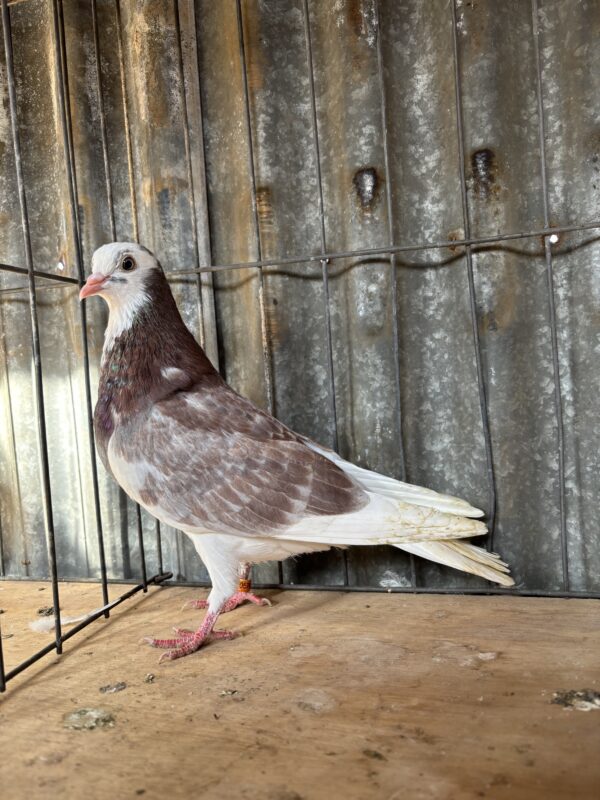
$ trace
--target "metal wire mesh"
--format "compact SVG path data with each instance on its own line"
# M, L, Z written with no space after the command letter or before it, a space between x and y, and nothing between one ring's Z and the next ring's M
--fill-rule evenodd
M389 267L393 321L395 412L399 432L403 430L397 281L398 254L448 248L453 257L466 259L471 330L488 482L489 547L493 547L497 491L487 393L480 336L473 256L479 248L512 241L543 238L549 312L559 484L560 543L563 583L562 591L514 592L539 596L599 596L570 590L565 503L565 444L553 264L553 245L560 234L600 228L600 219L552 225L550 221L542 67L538 39L538 0L531 1L533 47L535 53L539 131L539 158L543 200L543 228L485 236L473 236L467 192L467 171L456 0L450 4L454 86L462 214L464 235L455 239L416 242L399 245L395 242L392 194L393 186L387 133L389 112L386 99L381 39L377 36L377 64L389 237L387 246L338 251L328 248L309 4L302 0L304 40L308 70L312 145L316 174L320 245L319 252L304 252L278 258L263 258L259 217L255 148L242 0L236 0L239 61L241 65L253 222L257 248L257 259L238 263L214 264L202 259L196 215L199 186L195 185L190 146L190 119L184 90L181 111L193 239L194 264L168 273L170 280L184 275L196 275L201 344L205 345L206 319L202 290L202 274L254 269L259 279L258 301L262 339L262 363L269 411L277 413L273 383L272 346L265 308L264 268L316 263L320 265L326 357L335 448L339 440L329 282L331 264L349 258L386 257ZM9 107L26 267L0 263L0 271L26 275L30 317L39 466L47 548L54 609L61 608L44 400L44 378L40 339L43 335L38 318L38 279L48 286L82 285L85 280L79 215L78 188L69 97L69 81L62 0L51 0L53 23L54 72L59 106L60 132L69 193L70 233L73 238L77 278L34 268L26 188L23 174L9 2L1 0ZM100 582L103 606L110 603L92 418L92 397L85 303L80 305L87 424L101 577ZM115 10L133 238L138 241L140 212L136 190L120 2L114 1ZM109 146L104 101L96 0L90 6L94 33L94 56L97 63L97 86L105 183L112 239L117 238ZM0 637L0 692L7 682L49 652L62 653L63 643L100 616L109 616L109 607L64 633L57 615L54 641L11 670L5 671ZM156 536L159 570L148 577L140 506L136 507L136 517L141 566L141 581L111 604L111 608L137 593L173 577L163 570L161 528L156 522ZM174 0L175 24L181 82L185 83L179 3ZM392 591L441 591L417 585L414 560L411 555L411 587L394 587ZM302 586L285 584L280 565L276 587L338 589L327 585ZM349 586L347 554L344 550L344 588L372 591L374 587ZM404 442L401 434L398 444L403 478L406 473ZM375 2L378 30L380 25L379 7ZM361 268L370 269L367 260Z

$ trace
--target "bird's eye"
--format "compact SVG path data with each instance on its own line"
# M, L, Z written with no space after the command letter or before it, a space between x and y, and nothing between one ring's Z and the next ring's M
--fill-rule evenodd
M125 271L132 271L136 266L136 261L130 256L126 256L121 263L121 268Z

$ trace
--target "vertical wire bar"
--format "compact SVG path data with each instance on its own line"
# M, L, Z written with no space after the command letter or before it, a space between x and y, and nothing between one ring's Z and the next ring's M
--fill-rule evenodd
M236 16L237 22L239 55L241 64L246 126L248 142L248 162L251 184L251 196L258 261L262 261L262 249L258 211L256 184L255 159L248 80L241 0L236 0ZM275 408L271 354L271 346L266 316L263 269L258 267L259 282L258 295L261 329L263 366L267 397L268 410L271 414L275 414ZM277 564L279 584L283 584L283 569L282 562L278 560Z
M96 66L96 85L100 123L100 128L105 176L106 191L111 237L113 241L117 241L117 234L109 153L102 78L102 72L96 0L92 0L91 7L92 21L94 40L94 54ZM119 486L118 491L121 503L127 504L127 499L123 490ZM159 548L159 559L162 563L161 553ZM125 569L125 575L129 574L129 570ZM132 185L130 181L130 194L132 191ZM127 521L125 515L125 525L127 528ZM161 536L159 530L156 538Z
M6 676L4 662L2 642L2 636L1 625L0 628L0 693L5 692L6 688Z
M188 187L188 196L192 225L192 238L193 242L196 268L200 269L200 260L199 239L196 212L196 204L192 165L190 139L189 122L183 53L180 16L179 11L179 0L174 0L174 12L176 33L178 45L178 64L181 82L184 147L185 151ZM202 293L202 273L196 272L196 278L198 297L198 307L200 327L200 346L205 349L204 311Z
M70 109L70 91L68 77L63 6L63 0L52 0L54 19L54 28L55 72L57 80L59 99L59 113L61 117L61 126L63 142L63 153L67 164L66 169L69 186L69 199L74 237L76 256L76 267L83 261L80 237L80 225L75 157L73 143L72 123Z
M155 532L157 552L158 568L159 574L163 575L162 541L161 524L159 519L155 517Z
M187 98L180 15L179 10L179 0L173 0L175 25L178 48L178 66L181 84L183 134L188 186L188 200L190 208L192 227L192 236L196 270L201 268L200 259L199 238L196 213L196 201L193 176ZM197 288L200 342L201 347L205 350L206 340L204 307L202 293L202 274L198 271L195 276ZM159 559L159 573L162 574L163 570L160 522L156 519L156 530Z
M480 411L483 431L489 489L489 525L488 548L493 551L496 514L496 485L488 407L487 392L485 384L476 303L476 295L471 245L465 245L465 249L469 294L469 303L474 347ZM453 66L454 72L456 124L459 154L459 165L463 222L465 239L470 239L470 219L466 187L465 148L462 109L462 93L460 77L456 4L456 0L451 1L452 16Z
M318 207L320 226L320 241L322 254L327 251L327 246L323 190L315 90L314 81L314 67L309 12L307 0L303 0L303 14L305 45L307 60L311 109L311 120L313 147L313 152L318 189ZM330 388L332 421L334 425L334 449L339 452L339 432L333 356L332 335L330 317L328 267L329 259L322 258L321 262L322 270L322 281L326 330L327 357Z
M6 573L5 565L4 546L3 531L2 520L0 516L0 576L4 577ZM11 421L12 424L12 418Z
M56 73L61 129L69 193L69 203L71 227L75 248L75 260L80 286L85 282L79 215L78 210L77 182L70 110L68 102L69 95L66 46L62 0L53 0L55 69ZM89 352L87 332L87 317L85 303L79 303L80 314L87 424L94 502L94 508L99 555L103 602L103 606L108 603L108 585L97 466L94 434ZM104 616L108 618L109 614L107 609Z
M140 554L142 577L143 591L147 593L147 576L145 552L143 537L143 530L141 512L141 507L136 502L136 516L137 520L138 542Z
M554 283L553 260L550 237L545 235L544 243L548 297L548 307L551 336L551 344L557 436L559 492L560 535L563 587L566 592L570 591L566 507L565 454L563 408L561 386L558 335ZM547 180L547 170L545 136L545 124L541 59L539 41L538 0L532 0L532 28L533 42L536 64L536 84L538 115L538 128L544 223L544 229L549 228L549 194Z
M128 174L128 181L132 218L133 240L139 243L139 229L138 210L135 183L134 167L129 114L126 73L124 54L120 0L115 0L115 17L117 32L119 65L127 156ZM143 540L143 530L141 518L141 510L139 504L135 503L136 511L136 523L142 568L144 592L147 592L147 573ZM156 532L159 551L162 545L161 541L160 522L156 520Z
M157 548L158 574L161 575L164 573L163 557L162 552L162 541L161 526L160 522L156 517L155 522L156 544Z
M314 77L314 65L308 0L303 0L303 16L305 43L308 70L311 111L311 122L313 145L313 153L318 189L318 206L320 225L320 234L321 252L326 253L327 247L322 175ZM327 356L331 402L331 411L334 428L334 450L339 453L339 431L333 354L328 267L329 259L322 258L321 261ZM345 586L349 586L349 576L348 553L345 548L342 553Z
M386 191L386 198L390 248L395 246L393 203L392 185L387 130L388 119L386 98L381 28L380 5L379 0L375 0L375 6L377 30L377 46L378 80L380 98L382 137ZM403 435L403 423L401 381L401 366L399 342L399 315L397 289L397 257L393 252L390 256L391 271L390 276L392 299L392 318L393 346L395 370L395 393L397 422L399 433L399 443L400 459L403 481L407 480L406 462ZM412 587L416 587L417 583L416 565L414 556L411 552L409 558Z
M120 0L115 0L115 15L117 34L118 53L123 109L128 169L128 177L132 214L133 240L139 243L138 214L137 203L134 180L133 152L132 147L128 105L126 73L124 60L123 39L120 4Z
M107 134L106 120L103 91L102 87L101 60L97 12L97 0L91 0L91 9L94 43L94 55L96 66L96 85L103 157L105 176L105 180L111 235L111 240L116 241L117 237L111 176Z
M239 54L242 71L245 117L248 141L248 163L250 175L252 207L258 260L262 261L262 250L257 200L254 145L251 115L243 24L241 0L236 0L236 6ZM261 324L263 359L263 366L266 386L268 407L270 413L274 415L275 411L271 357L271 347L266 315L264 292L264 279L262 267L258 267L259 281L259 309Z
M29 302L32 336L32 349L34 372L34 392L36 408L38 448L45 535L51 576L53 603L55 614L55 646L58 654L62 653L62 635L60 619L60 605L57 564L46 428L39 325L37 311L36 292L30 229L24 181L18 124L16 88L14 71L12 37L9 8L6 0L1 0L4 44L5 53L11 127L24 247L27 269Z

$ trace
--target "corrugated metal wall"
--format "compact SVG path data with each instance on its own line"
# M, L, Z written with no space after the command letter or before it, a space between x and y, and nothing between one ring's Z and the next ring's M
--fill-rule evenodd
M186 321L233 386L289 424L362 465L470 499L494 519L493 545L511 564L521 589L600 592L600 428L597 424L600 356L600 247L597 228L563 231L555 244L543 235L488 241L509 234L575 226L600 219L600 5L590 2L363 0L196 0L25 0L11 4L19 127L35 268L55 276L77 277L77 221L85 271L96 246L112 239L138 239L156 252L167 270ZM74 284L41 277L36 280L54 523L61 577L99 577L97 522L87 424L80 314ZM25 275L0 270L0 515L3 575L43 576L48 570L36 438L29 307ZM386 586L471 587L484 582L409 558L390 548L366 549L301 558L283 566L285 582ZM100 506L109 576L129 578L140 573L136 510L99 468ZM25 266L9 114L4 56L0 80L0 260L6 265ZM163 562L179 579L202 580L207 576L184 536L163 529ZM56 55L64 42L77 214L72 220ZM87 303L92 391L95 386L106 312L99 301ZM155 522L142 513L149 570L157 563ZM266 267L194 273L199 266L240 264L264 260ZM320 260L309 256L392 247L396 250ZM278 582L276 565L258 569L260 580ZM465 240L487 240L470 245L419 247Z

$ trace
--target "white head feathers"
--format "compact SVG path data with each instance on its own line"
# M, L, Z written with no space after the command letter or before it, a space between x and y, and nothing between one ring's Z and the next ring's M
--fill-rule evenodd
M136 243L124 242L113 242L102 246L95 251L92 260L92 273L80 293L80 299L98 294L107 302L110 314L105 336L105 353L117 336L129 328L138 312L150 299L146 288L148 280L154 271L161 271L161 267L152 253L144 247Z

